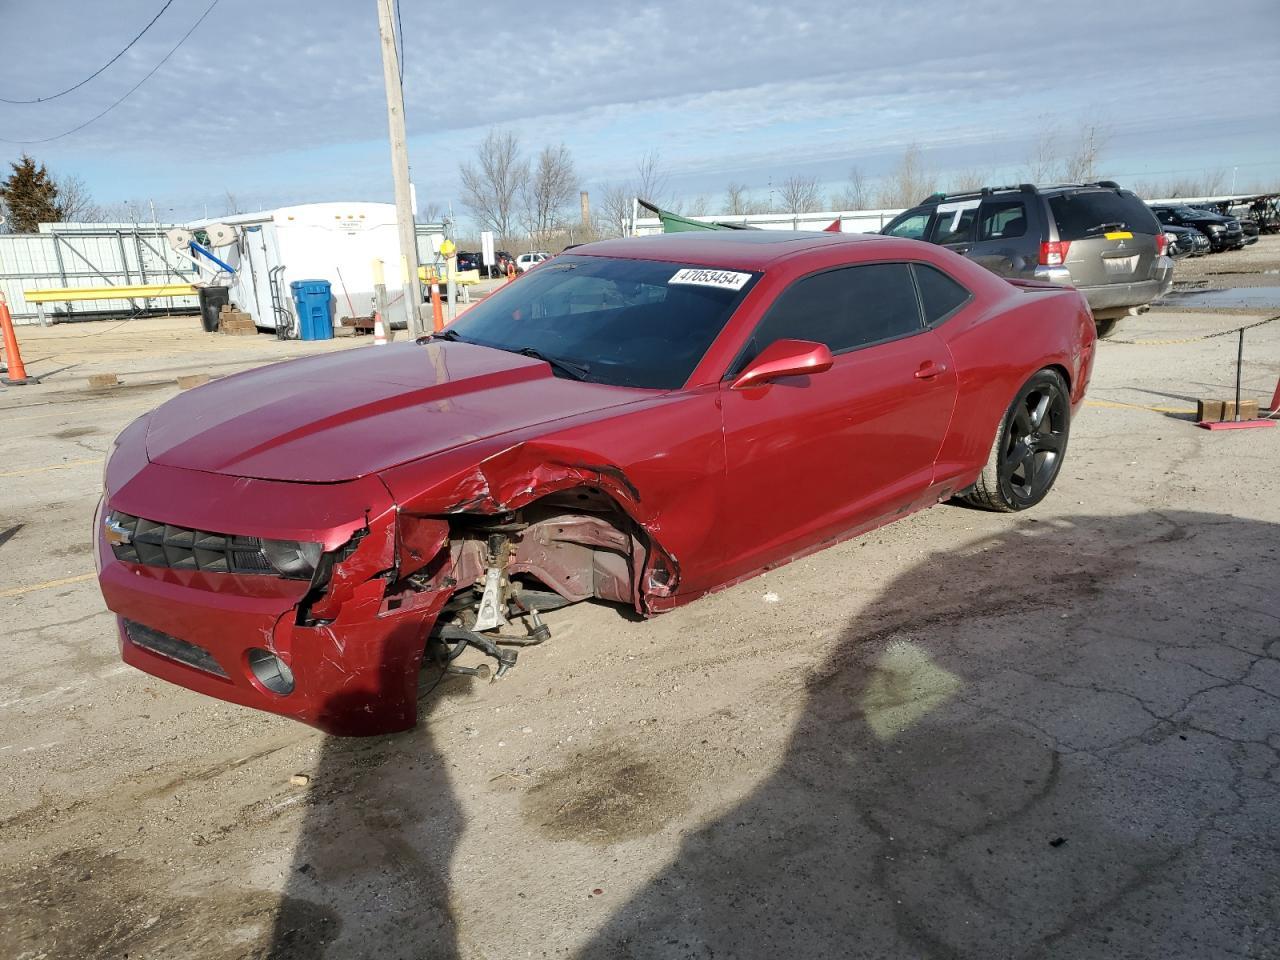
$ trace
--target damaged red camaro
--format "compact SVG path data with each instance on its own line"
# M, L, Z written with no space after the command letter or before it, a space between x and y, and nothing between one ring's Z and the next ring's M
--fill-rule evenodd
M1095 328L1083 299L1073 290L1005 280L943 248L898 238L744 231L680 234L592 243L552 260L468 310L443 333L414 342L292 361L225 378L174 398L124 429L109 458L96 538L100 588L118 619L123 660L158 677L225 700L293 717L332 733L354 735L399 731L415 724L418 676L424 655L451 670L510 669L519 651L550 636L537 612L594 597L652 615L933 503L958 496L991 509L1018 510L1040 501L1055 480L1091 370ZM481 668L457 668L454 658L467 648L487 656Z

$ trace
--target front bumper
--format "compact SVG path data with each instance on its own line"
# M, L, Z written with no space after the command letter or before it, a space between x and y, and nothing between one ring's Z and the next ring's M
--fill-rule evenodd
M395 514L384 486L375 479L328 485L270 483L148 464L117 486L108 467L109 505L104 497L95 518L95 557L105 603L116 615L122 660L159 678L226 701L291 717L335 735L355 736L391 733L412 727L416 721L418 673L428 633L448 596L427 592L387 599L385 579L375 575L395 563ZM336 569L329 593L343 598L310 626L299 622L298 610L308 598L310 584L273 576L202 572L141 565L117 560L104 534L103 515L110 508L204 529L228 529L255 535L287 525L300 530L306 516L354 516L365 533L350 561ZM265 651L285 663L294 681L287 692L275 692L253 671L251 659ZM351 538L353 524L337 524L326 533L313 530L307 535L332 547ZM125 628L126 619L145 628L134 641ZM181 504L164 515L173 491L181 491ZM163 635L158 643L145 640L149 630ZM190 656L191 644L208 656Z

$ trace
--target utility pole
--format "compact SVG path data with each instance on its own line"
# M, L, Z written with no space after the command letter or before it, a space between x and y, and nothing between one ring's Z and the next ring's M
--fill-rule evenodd
M403 298L409 333L415 338L423 334L418 308L422 300L419 283L416 230L410 185L402 84L400 80L400 66L393 25L392 0L374 0L377 4L386 97L397 220L401 254Z

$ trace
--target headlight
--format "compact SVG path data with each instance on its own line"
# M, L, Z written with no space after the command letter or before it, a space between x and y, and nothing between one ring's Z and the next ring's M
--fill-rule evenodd
M273 568L282 576L294 579L311 579L323 553L322 543L263 539L261 542L264 555Z
M1225 226L1221 224L1208 224L1207 229L1214 232L1220 232L1225 230Z

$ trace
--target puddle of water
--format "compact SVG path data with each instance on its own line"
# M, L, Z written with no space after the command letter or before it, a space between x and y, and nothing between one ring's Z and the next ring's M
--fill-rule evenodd
M1168 306L1191 307L1195 306L1280 309L1280 287L1256 287L1193 291L1173 291L1157 302Z

